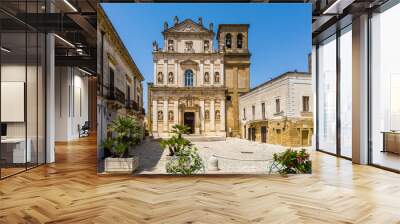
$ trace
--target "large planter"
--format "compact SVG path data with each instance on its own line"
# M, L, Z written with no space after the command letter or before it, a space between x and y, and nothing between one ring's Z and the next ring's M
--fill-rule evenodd
M115 158L109 157L105 159L105 172L110 173L126 174L130 174L132 173L138 168L139 164L139 159L136 155L135 157L125 158Z

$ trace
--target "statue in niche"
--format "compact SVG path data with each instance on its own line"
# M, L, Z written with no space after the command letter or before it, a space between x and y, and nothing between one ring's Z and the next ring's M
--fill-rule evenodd
M220 120L220 111L218 110L215 111L215 116L216 120Z
M205 120L209 120L209 112L207 109L205 112Z
M158 120L163 120L163 111L158 111Z
M207 72L205 72L204 77L204 81L205 83L209 83L209 73Z
M168 81L169 83L173 83L174 81L174 76L172 72L171 71L168 75Z
M174 120L174 116L173 111L169 111L168 115L168 119L169 121L173 121Z
M157 78L158 83L163 83L163 73L161 72L159 72Z
M219 72L216 72L215 74L215 78L214 82L217 83L221 82L220 81L220 76Z

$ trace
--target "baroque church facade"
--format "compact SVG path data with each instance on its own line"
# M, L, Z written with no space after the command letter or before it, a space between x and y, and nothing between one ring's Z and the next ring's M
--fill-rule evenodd
M190 19L180 22L176 16L172 27L168 27L168 23L164 22L164 28L162 32L164 39L163 47L159 47L157 42L153 42L154 82L148 84L148 116L147 121L150 132L156 138L168 137L171 133L172 127L176 124L183 124L189 126L192 134L206 136L240 136L239 109L239 96L249 91L250 55L248 48L248 24L220 24L216 35L212 22L206 29L201 18L196 22ZM218 48L214 48L216 38Z

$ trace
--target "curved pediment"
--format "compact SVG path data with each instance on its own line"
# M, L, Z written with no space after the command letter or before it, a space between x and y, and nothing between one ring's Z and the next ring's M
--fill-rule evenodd
M195 61L190 59L186 59L188 60L181 61L180 64L183 65L197 65L199 64Z

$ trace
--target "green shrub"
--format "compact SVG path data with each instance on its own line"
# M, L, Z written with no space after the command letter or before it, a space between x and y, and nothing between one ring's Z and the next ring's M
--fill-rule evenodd
M188 140L181 137L182 138L180 138L176 136L172 136L172 137L168 139L162 140L160 142L161 147L165 149L168 149L170 153L168 154L171 156L175 155L178 152L184 149L184 148L192 146L191 142Z
M110 137L105 140L102 145L104 149L109 151L112 157L126 157L128 153L129 148L135 146L141 141L142 137L142 128L140 124L136 118L129 116L119 116L108 125L108 131L113 132L113 137Z
M165 149L169 149L170 160L166 165L166 169L167 173L174 174L182 174L187 175L194 174L205 168L204 167L203 162L197 151L198 151L189 140L183 138L183 134L188 134L190 129L188 126L182 125L174 125L172 132L174 134L171 138L160 141L160 145Z
M179 174L188 175L197 173L202 170L204 171L204 167L203 162L201 158L197 152L197 148L195 147L190 146L183 149L176 153L166 165L166 169L167 173L174 174Z
M270 173L275 169L281 174L295 174L306 173L308 174L312 172L312 164L311 162L309 153L307 153L305 149L298 151L290 149L287 149L287 150L281 153L274 153L273 156L273 162L271 166L270 167Z
M187 147L193 146L192 145L189 140L186 139L181 136L184 134L188 134L190 129L188 126L184 125L174 125L172 129L172 133L174 133L174 134L171 138L162 140L160 142L160 146L165 149L168 149L170 152L169 156L172 156L179 151Z

